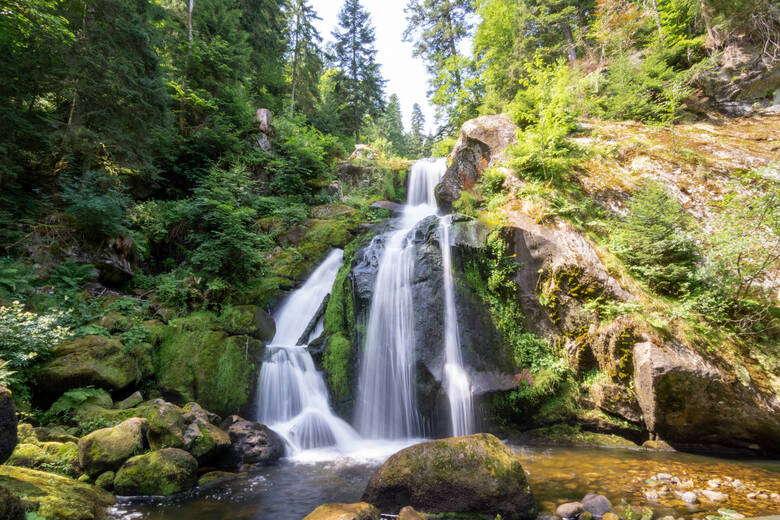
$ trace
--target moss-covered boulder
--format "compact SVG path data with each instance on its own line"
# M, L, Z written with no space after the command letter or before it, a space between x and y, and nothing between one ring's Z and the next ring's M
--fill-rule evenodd
M0 518L7 520L25 520L26 516L25 509L20 499L5 488L0 487Z
M228 308L221 317L224 328L230 335L243 335L250 336L256 339L267 342L272 340L275 334L275 324L273 318L264 310L258 306L254 305L242 305Z
M117 495L128 496L151 495L158 496L167 496L186 491L190 489L196 484L198 464L195 458L185 451L174 448L167 448L131 458L124 463L116 474L114 481L114 488Z
M0 463L3 463L13 452L17 442L17 420L16 411L12 394L6 387L0 384Z
M433 441L409 447L395 454L374 473L361 500L373 504L385 511L396 511L407 505L428 513L461 513L494 516L499 515L506 520L528 520L536 517L537 506L520 462L500 440L488 433Z
M219 461L222 467L236 467L243 464L258 465L273 464L284 455L285 451L284 443L280 436L265 425L255 422L245 420L238 416L230 416L219 426L229 434L231 444Z
M97 430L87 435L79 440L79 463L83 470L91 477L95 477L106 471L116 470L125 460L143 451L146 445L146 433L148 429L149 421L142 418L131 418L114 427Z
M28 509L35 510L38 516L48 520L104 520L107 516L107 508L115 503L114 497L102 489L68 478L31 469L9 466L0 466L0 487L19 497Z
M69 433L63 426L52 425L54 426L38 427L34 428L34 433L37 439L42 442L55 442L64 443L68 442L77 443L79 438Z
M222 454L231 444L229 434L210 422L210 414L196 403L188 403L186 410L170 403L156 400L157 408L149 416L149 428L147 436L151 449L158 450L165 448L179 448L190 452L201 464L211 462Z
M144 401L143 396L140 391L136 391L126 398L113 404L115 405L112 406L116 409L123 410L135 407L139 405Z
M199 477L198 484L199 488L205 488L214 487L239 478L245 477L249 474L245 472L238 473L219 471L211 471Z
M221 326L215 316L204 312L173 321L161 334L161 341L155 356L155 366L159 387L165 398L176 403L196 401L209 410L223 416L238 412L246 407L254 394L264 347L262 342L250 336L230 336Z
M113 485L115 476L115 472L111 471L107 471L98 476L95 480L95 485L107 491L113 490Z
M378 520L380 517L379 512L373 505L363 502L351 504L335 503L321 505L303 519L305 520Z
M38 443L23 443L18 445L6 463L15 466L42 470L74 478L80 476L79 465L79 448L74 442L40 442Z
M40 393L54 397L58 394L51 395L55 390L59 393L72 388L91 386L112 391L124 389L139 380L145 375L139 367L137 362L117 338L91 335L62 343L54 349L53 358L38 371L36 379Z

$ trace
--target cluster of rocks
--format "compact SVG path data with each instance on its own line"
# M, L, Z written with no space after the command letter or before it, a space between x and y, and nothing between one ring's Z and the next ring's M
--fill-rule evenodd
M470 436L437 440L414 445L395 454L376 471L369 482L359 504L329 504L317 508L305 520L378 520L380 510L399 512L399 519L412 520L427 518L421 511L432 514L488 515L492 518L498 515L505 520L530 520L536 518L538 507L519 460L499 439L489 434L478 434Z
M223 419L193 402L181 407L160 399L138 402L141 398L139 393L118 404L122 408L109 410L132 416L111 427L98 429L80 438L60 427L34 428L28 423L19 424L14 433L18 441L5 466L0 467L0 488L13 492L17 488L36 487L41 491L31 496L28 508L38 509L45 518L67 518L70 510L95 510L86 517L100 518L105 507L114 501L112 493L123 496L168 496L190 490L197 485L207 487L242 475L238 471L274 463L285 454L284 442L278 435L264 425L233 415ZM60 474L46 473L39 470L54 471ZM82 497L74 502L73 496ZM92 403L90 409L99 408Z
M659 473L643 481L644 486L643 493L648 500L653 502L666 498L674 498L687 504L710 503L716 504L728 501L732 495L740 494L751 500L768 500L780 502L780 494L762 489L755 490L748 487L740 480L729 477L709 479L704 482L698 482L691 478L680 478L667 473Z
M613 506L609 499L602 495L593 493L589 493L583 497L581 501L564 503L558 506L554 515L543 517L547 520L593 520L593 518L608 520L618 520L620 517L615 513L613 513Z

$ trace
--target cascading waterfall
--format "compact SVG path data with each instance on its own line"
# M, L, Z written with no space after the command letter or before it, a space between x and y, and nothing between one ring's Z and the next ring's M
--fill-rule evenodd
M443 379L443 384L449 401L451 434L455 436L467 435L474 432L474 421L472 389L468 375L463 366L458 324L456 311L452 265L450 235L451 217L441 217L439 225L445 299L444 337L445 341L445 361Z
M283 437L293 454L303 450L332 446L348 448L360 439L351 426L333 413L329 405L327 388L321 374L317 371L310 353L305 347L296 345L324 299L330 291L342 262L343 250L334 250L301 287L292 293L275 314L277 330L272 342L266 349L259 380L258 419Z
M417 222L436 213L434 189L446 169L444 159L417 161L411 169L406 205L398 223L398 229L389 236L379 266L369 313L365 348L361 365L355 424L358 431L366 438L402 439L422 436L423 431L416 404L414 382L415 359L414 314L411 286L414 263L414 249L407 236Z

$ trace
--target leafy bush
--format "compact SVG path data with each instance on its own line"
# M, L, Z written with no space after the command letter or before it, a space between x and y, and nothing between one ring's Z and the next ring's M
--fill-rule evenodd
M71 217L74 226L85 235L93 239L98 239L113 236L126 230L125 221L125 214L130 204L130 199L125 193L118 176L102 170L91 170L85 172L82 177L75 179L65 177L62 183L63 197L67 205L64 212Z
M676 199L670 196L663 187L656 184L649 184L634 195L629 204L629 215L619 225L613 240L613 246L618 255L625 261L632 273L649 284L650 288L662 294L679 295L689 293L696 276L697 248L689 233L690 222L688 216L680 206Z

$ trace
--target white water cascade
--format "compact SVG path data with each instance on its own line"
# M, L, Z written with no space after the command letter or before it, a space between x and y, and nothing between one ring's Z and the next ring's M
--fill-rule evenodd
M456 437L474 433L474 419L472 389L468 375L463 366L462 355L456 309L452 265L450 235L451 217L442 217L439 223L445 300L445 315L444 328L445 350L445 362L443 380L443 385L449 401L451 434Z
M261 370L259 382L258 419L283 437L293 455L303 450L332 446L347 449L359 441L359 437L350 425L335 415L329 405L327 388L322 376L317 370L310 354L304 346L295 345L316 313L322 301L331 290L343 258L343 250L334 250L299 289L293 292L275 313L276 333L271 344L267 347Z
M379 266L369 316L365 349L361 366L355 426L367 438L399 439L420 436L423 432L417 409L414 384L415 358L414 313L422 311L413 307L411 285L414 266L414 248L408 238L409 233L420 220L437 213L434 190L446 169L445 159L417 161L411 169L407 202L398 224L398 229L389 236ZM471 392L466 373L462 368L452 285L451 271L448 267L450 291L448 312L453 316L446 319L447 349L457 354L446 354L447 365L445 378L448 395L459 395L450 398L457 416L455 432L468 431L472 428ZM449 338L454 336L454 344Z

